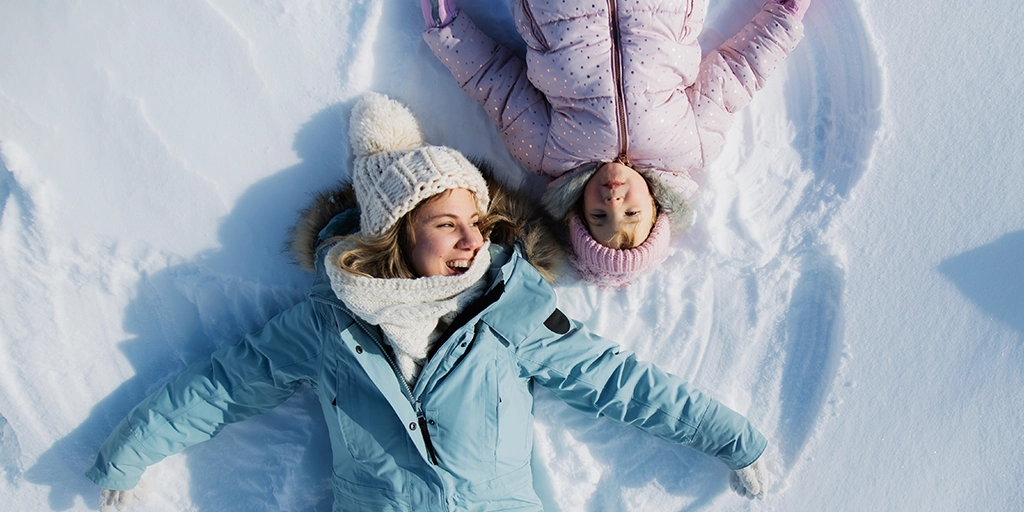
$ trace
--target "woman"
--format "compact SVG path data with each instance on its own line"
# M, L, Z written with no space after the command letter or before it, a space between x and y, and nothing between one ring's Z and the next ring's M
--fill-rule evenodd
M477 168L452 148L423 145L418 123L403 105L371 92L354 108L350 129L354 156L353 191L325 195L305 213L294 240L302 262L317 272L308 299L275 317L260 331L198 363L138 405L107 439L87 476L103 488L104 503L118 503L151 463L215 435L224 425L269 410L287 399L304 381L310 383L319 397L333 448L335 510L541 510L541 504L533 488L531 466L533 385L543 385L575 408L634 425L673 442L683 443L720 458L741 477L749 494L762 494L758 460L767 442L747 420L677 378L641 361L566 317L556 307L556 295L529 257L546 269L554 259L545 246L544 224L502 190L491 192Z

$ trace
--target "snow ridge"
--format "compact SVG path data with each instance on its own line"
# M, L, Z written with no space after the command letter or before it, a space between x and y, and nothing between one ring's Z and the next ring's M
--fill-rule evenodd
M6 418L0 415L0 474L2 474L8 485L16 485L24 472L21 463L21 450L16 433L10 425Z
M17 178L13 170L18 165L18 161L23 158L21 152L13 142L0 139L0 225L3 224L8 214L8 202L11 201L11 214L18 212L21 216L20 222L30 225L34 224L34 204L30 196Z

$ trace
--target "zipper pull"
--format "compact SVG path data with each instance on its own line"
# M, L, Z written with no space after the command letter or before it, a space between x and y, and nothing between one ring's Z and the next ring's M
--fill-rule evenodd
M435 466L439 465L435 449L434 448L428 431L427 420L422 414L418 418L420 430L423 436L427 452L430 458L430 462Z

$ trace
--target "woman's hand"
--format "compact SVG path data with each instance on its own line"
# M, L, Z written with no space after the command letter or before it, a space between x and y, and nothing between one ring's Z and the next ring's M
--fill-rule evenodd
M765 495L768 481L768 475L760 458L746 467L740 469L733 472L731 480L732 487L738 494L752 499L754 498L763 499Z
M798 19L802 20L811 1L812 0L775 0L776 2L784 7Z
M446 26L453 20L458 11L455 0L421 0L421 6L426 26L432 28L438 28Z
M120 490L102 489L100 499L100 512L111 512L115 510L121 511L130 504L134 497L131 490Z

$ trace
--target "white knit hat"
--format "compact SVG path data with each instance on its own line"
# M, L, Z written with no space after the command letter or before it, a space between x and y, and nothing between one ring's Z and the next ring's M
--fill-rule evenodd
M419 124L409 109L404 105L381 94L371 92L364 95L353 109L350 124L350 140L354 155L353 185L360 208L361 233L379 236L393 226L401 217L415 208L420 202L446 190L460 188L474 192L480 213L488 209L489 198L487 185L478 169L459 152L447 147L425 145Z

